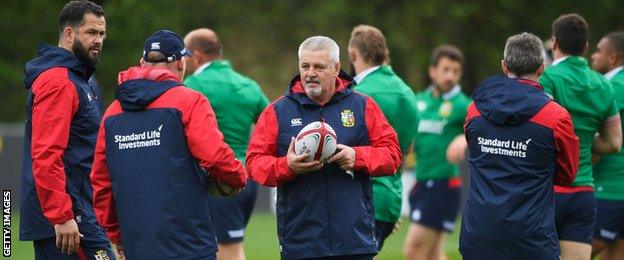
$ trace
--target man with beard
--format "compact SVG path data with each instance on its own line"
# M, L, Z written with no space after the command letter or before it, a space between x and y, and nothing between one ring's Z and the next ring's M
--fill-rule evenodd
M414 144L415 153L417 157L416 178L417 182L410 193L409 199L411 208L410 218L411 222L405 242L405 254L408 259L441 259L443 255L443 248L444 232L452 232L458 212L460 203L461 180L459 174L458 164L463 160L467 146L463 132L463 125L470 99L462 93L459 83L462 73L463 54L457 47L450 45L442 45L433 51L430 62L429 75L432 80L432 85L425 91L417 95L417 106L420 118Z
M357 83L356 90L368 95L377 102L391 125L397 133L400 146L403 156L407 155L412 144L418 120L416 108L416 101L413 91L394 72L388 63L390 59L385 37L379 29L366 25L359 25L353 29L349 43L349 57L353 71L355 75L354 79ZM402 201L402 184L400 170L396 175L372 178L375 214L375 231L377 237L378 249L381 250L385 239L391 234L400 216Z
M401 154L396 134L373 99L352 90L353 79L340 70L339 47L331 38L316 35L305 40L299 47L299 75L294 77L285 95L269 105L260 116L251 138L247 155L247 168L252 178L262 185L278 187L276 211L279 243L282 259L326 258L337 259L370 259L378 252L375 234L371 176L394 175L401 163ZM324 164L317 160L306 162L307 154L297 155L294 150L294 138L306 125L316 121L324 121L334 129L338 138L337 153Z
M87 82L95 70L95 65L98 61L105 35L106 24L103 9L96 4L86 1L72 1L64 6L60 13L59 22L59 48L48 45L40 45L38 51L39 57L26 63L24 84L28 91L25 132L20 221L20 240L34 241L35 259L74 259L80 258L98 259L115 258L102 228L98 224L93 211L89 176L101 113L96 102L97 97Z
M592 246L592 255L595 256L605 249L605 253L601 255L601 259L624 259L624 150L619 153L601 156L598 162L593 168L596 191L597 215ZM593 69L603 74L612 85L618 111L621 117L624 113L624 32L614 32L606 35L599 42L595 51L591 56Z

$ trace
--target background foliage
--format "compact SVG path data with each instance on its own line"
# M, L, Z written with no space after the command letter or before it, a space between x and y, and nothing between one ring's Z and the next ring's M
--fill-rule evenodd
M524 31L532 32L545 39L550 37L550 23L562 13L576 12L584 16L590 25L590 54L601 35L614 30L624 30L624 1L618 0L575 1L561 0L512 0L498 1L476 0L469 1L453 0L389 1L376 0L358 1L265 1L215 1L181 0L174 1L158 0L149 1L131 0L113 1L96 1L103 4L106 14L108 37L105 41L97 75L105 93L105 105L112 101L118 71L138 63L143 42L154 31L165 28L173 30L182 36L196 27L210 27L218 33L224 45L225 57L231 60L237 70L257 80L272 100L281 95L289 81L296 72L296 50L301 41L312 35L326 35L336 40L343 50L341 56L344 69L348 69L346 46L351 29L357 24L369 24L380 28L387 37L394 69L417 92L430 83L426 72L431 50L441 43L452 43L463 49L467 57L462 84L469 94L479 81L494 73L499 73L502 50L506 37ZM57 21L59 11L66 1L22 0L8 0L0 11L0 28L4 37L0 44L0 101L3 107L0 111L0 122L18 122L23 120L26 91L22 84L24 63L36 56L36 43L41 42L56 44L58 40Z

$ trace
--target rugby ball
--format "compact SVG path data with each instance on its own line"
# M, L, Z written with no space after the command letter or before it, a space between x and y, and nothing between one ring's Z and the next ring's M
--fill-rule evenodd
M323 163L330 158L335 153L338 141L335 132L329 124L319 121L315 121L305 126L298 134L295 141L295 153L298 155L307 154L306 162L317 160Z
M218 182L218 181L211 179L213 178L208 178L207 185L207 192L211 195L216 197L227 198L235 196L239 194L242 190L242 188L233 188L226 184Z

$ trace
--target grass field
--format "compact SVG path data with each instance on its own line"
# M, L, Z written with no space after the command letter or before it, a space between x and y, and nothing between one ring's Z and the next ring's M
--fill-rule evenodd
M262 213L256 212L252 217L246 231L245 242L245 251L249 260L279 259L278 243L276 233L276 223L274 215L267 213ZM407 219L403 219L403 224L399 232L391 235L387 240L382 251L377 258L379 260L386 260L403 259L403 243L408 225ZM17 259L21 260L34 259L34 254L31 242L24 242L18 241L18 230L19 222L17 216L14 216L12 223L12 254L11 259ZM458 243L458 230L446 238L445 250L450 259L462 259L457 251Z

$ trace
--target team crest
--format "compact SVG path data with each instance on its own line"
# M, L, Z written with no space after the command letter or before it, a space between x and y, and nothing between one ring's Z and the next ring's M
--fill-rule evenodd
M353 127L355 123L355 119L354 114L351 110L346 109L341 112L341 120L344 127Z
M99 249L95 252L94 257L94 259L97 260L110 260L110 259L107 253L104 249Z
M452 106L451 102L447 101L444 101L441 105L439 109L439 116L444 118L448 118L450 115L452 111Z

